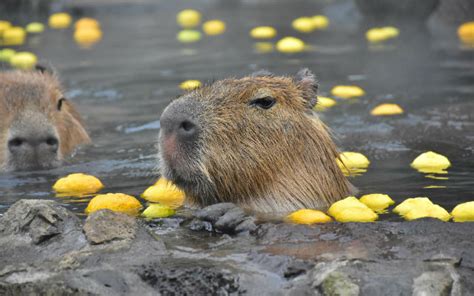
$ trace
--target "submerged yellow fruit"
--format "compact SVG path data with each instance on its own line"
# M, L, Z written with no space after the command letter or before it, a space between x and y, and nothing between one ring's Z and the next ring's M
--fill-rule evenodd
M11 57L9 61L12 66L18 69L26 70L31 69L35 66L37 62L37 58L33 53L29 52L18 52Z
M273 43L269 42L257 42L254 44L255 50L259 53L268 53L273 51L274 50L274 46Z
M341 211L346 208L368 208L366 205L353 196L349 196L332 204L328 210L328 214L334 217Z
M474 21L470 21L472 22L467 22L459 26L457 33L460 40L464 43L474 45Z
M170 181L162 177L152 186L145 190L145 191L142 195L143 198L151 202L158 202L171 207L176 208L182 205L185 199L185 195L183 191L178 188Z
M57 193L87 194L95 193L102 189L104 186L100 180L92 175L88 175L80 173L75 173L59 179L54 185L53 188Z
M175 210L167 206L159 204L151 204L142 212L142 216L146 218L152 219L157 218L164 218L172 216L175 214Z
M451 164L448 158L440 154L430 151L418 155L417 159L416 157L411 164L411 168L412 167L419 171L423 173L446 173L446 169L451 166Z
M294 29L300 32L307 33L311 32L315 29L314 27L314 23L311 17L301 17L294 20L293 19L292 25L293 29Z
M37 34L43 32L44 30L44 25L42 23L36 22L35 22L28 24L26 27L26 32L33 34Z
M333 87L331 91L332 95L338 97L345 99L362 96L365 95L365 92L361 87L352 85L339 85L334 87Z
M198 26L201 20L201 15L198 11L190 9L187 9L182 11L177 14L177 22L181 27L186 28L192 28Z
M277 42L276 46L278 51L286 53L296 53L304 51L305 47L305 43L301 40L297 38L293 37L285 37L283 38Z
M66 13L55 13L50 16L48 22L49 26L54 29L64 29L69 27L71 23L72 19L70 15Z
M471 202L466 202L458 205L452 210L451 214L453 217L453 221L458 222L474 222L474 201L469 201Z
M201 82L198 80L187 80L183 82L182 82L179 87L184 90L192 90L200 87L201 86Z
M394 115L403 114L404 111L403 110L399 105L395 104L381 104L376 107L371 111L371 115L376 116Z
M293 212L286 217L286 220L292 223L301 224L306 224L325 223L330 222L333 220L323 212L318 210L308 209L302 209L294 212Z
M338 222L372 222L378 219L378 215L372 210L370 208L354 207L353 208L349 207L350 208L344 208L333 216Z
M16 53L16 51L12 49L8 48L4 48L6 49L0 50L0 62L9 62L12 56L13 57Z
M313 23L313 27L316 29L324 29L328 27L329 25L329 20L326 16L322 15L316 15L312 17L311 18Z
M224 33L226 29L226 25L223 21L219 20L209 20L211 21L206 21L203 25L203 31L208 35L218 35Z
M385 212L386 208L387 208L395 203L388 195L384 194L374 193L376 194L369 194L362 196L359 200L374 211L378 213L382 213Z
M337 103L334 99L326 97L318 96L317 99L317 103L314 109L318 111L322 111L334 106L334 105L338 104Z
M201 38L201 34L199 31L193 30L181 30L177 35L177 40L183 43L190 43L199 41Z
M99 28L89 27L80 27L82 28L76 30L74 34L74 40L79 44L83 46L90 46L100 41L102 37L102 32Z
M275 37L277 33L276 29L270 26L259 26L261 27L256 27L251 30L250 33L249 33L252 38L259 39L270 39Z
M25 30L21 27L10 27L3 32L3 45L10 46L14 46L21 45L25 42L26 36L27 35Z
M107 209L118 212L121 212L132 215L137 215L142 207L141 203L134 197L132 196L121 193L110 193L98 195L91 199L85 211L88 214L98 210Z
M336 161L339 167L345 175L357 174L358 173L366 172L370 162L367 157L360 153L356 152L341 152L339 157Z

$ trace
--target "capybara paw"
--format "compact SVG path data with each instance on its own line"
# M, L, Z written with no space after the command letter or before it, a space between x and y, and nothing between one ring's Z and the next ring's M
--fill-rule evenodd
M256 227L255 218L246 214L240 207L232 203L219 203L204 208L195 212L194 217L202 221L208 222L212 224L213 230L226 233L240 233L253 231ZM203 227L198 230L209 230L209 227Z

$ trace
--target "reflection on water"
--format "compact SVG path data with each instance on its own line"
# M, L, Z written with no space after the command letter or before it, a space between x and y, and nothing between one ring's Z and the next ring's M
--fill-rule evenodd
M45 172L7 173L0 175L0 213L19 198L41 198L58 200L76 212L83 212L87 199L55 198L50 188L58 177L74 172L84 172L98 176L106 186L105 192L121 192L138 196L157 179L156 143L159 126L159 116L166 105L182 92L178 86L183 80L196 79L204 82L231 76L241 76L257 69L265 68L279 74L292 74L302 67L309 67L318 75L322 95L327 95L334 85L357 84L368 92L361 99L340 101L337 105L321 113L321 117L333 130L341 150L362 152L371 162L368 172L351 179L362 193L387 193L398 202L408 197L429 196L433 201L451 210L455 204L474 199L472 191L474 184L474 100L474 51L460 47L455 36L455 29L433 19L428 28L403 28L398 40L381 47L366 46L363 30L358 27L359 17L346 1L300 1L284 4L271 1L239 1L153 2L143 1L135 5L98 5L94 10L85 4L73 11L100 19L104 35L102 41L90 50L81 49L73 41L71 31L48 31L25 46L45 61L51 62L61 74L70 98L79 105L94 141L93 145L79 150L65 167ZM175 38L178 28L175 22L175 13L189 6L200 9L206 19L219 18L227 22L227 32L221 36L205 37L199 43L182 45ZM248 34L251 28L260 25L273 25L281 37L291 35L304 39L311 47L310 52L287 56L273 51L271 45L255 45ZM446 175L428 175L420 173L410 167L410 163L418 154L432 150L447 156L453 162ZM292 19L308 14L327 14L332 21L328 30L305 35L293 32L290 25ZM398 103L406 113L395 117L372 117L369 110L382 103ZM31 21L22 16L22 24Z

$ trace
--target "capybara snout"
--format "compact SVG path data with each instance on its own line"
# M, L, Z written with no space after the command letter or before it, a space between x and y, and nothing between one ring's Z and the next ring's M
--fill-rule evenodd
M221 80L190 92L175 100L166 108L161 117L160 145L161 173L173 181L186 192L187 202L193 205L204 206L220 202L234 202L245 208L261 212L284 212L304 207L323 208L348 194L351 186L336 164L337 150L325 126L312 111L316 101L317 84L314 75L305 68L292 77L275 76L267 72L260 72L244 78Z
M72 103L65 98L58 80L56 76L43 71L11 71L0 73L0 170L14 171L19 170L45 169L58 166L62 161L64 157L71 153L77 145L90 142L90 138L83 126L81 118Z

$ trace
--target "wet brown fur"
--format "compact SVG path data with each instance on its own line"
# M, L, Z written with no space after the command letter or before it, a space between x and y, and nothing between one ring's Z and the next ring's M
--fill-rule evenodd
M190 190L186 187L187 201L190 205L205 206L220 202L233 202L244 208L257 212L287 212L303 208L326 208L332 203L350 194L353 188L336 164L338 151L326 127L312 111L317 87L307 80L296 81L293 77L279 77L266 76L222 80L194 91L183 97L199 101L203 108L200 118L200 124L203 128L200 143L199 155L190 161L189 171L199 171L212 186L215 195L211 197L199 194L199 190ZM269 95L277 100L277 105L267 110L248 107L249 100Z
M6 145L8 130L13 120L23 112L27 110L30 112L41 112L56 129L59 140L59 160L71 153L77 145L82 144L89 143L90 139L84 127L82 119L72 103L67 100L63 101L61 111L57 109L58 102L63 96L63 92L59 81L56 76L46 72L14 71L0 73L0 171L5 162L7 145Z

